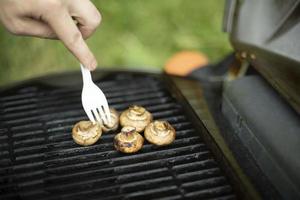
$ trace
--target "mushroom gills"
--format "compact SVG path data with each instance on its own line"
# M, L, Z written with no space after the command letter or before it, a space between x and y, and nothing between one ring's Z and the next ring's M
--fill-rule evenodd
M143 107L142 106L134 105L132 106L131 106L121 114L120 118L120 122L121 126L130 126L135 127L137 132L142 132L145 128L152 120L152 114Z
M119 115L117 111L115 109L111 108L110 107L111 118L111 122L107 124L105 123L102 124L102 128L103 132L106 132L104 133L117 130L119 125Z
M121 132L116 135L114 139L114 145L117 150L122 152L125 153L133 153L138 151L142 148L144 140L144 138L136 131L134 127L126 126L122 128Z
M147 141L148 141L153 144L160 146L162 146L170 144L174 141L176 136L176 132L174 128L166 121L160 121L156 120L148 125L145 129L144 135Z
M80 145L86 146L91 145L97 142L101 136L102 134L101 124L100 123L96 123L94 124L90 121L79 121L79 122L75 124L72 130L72 136L75 142Z

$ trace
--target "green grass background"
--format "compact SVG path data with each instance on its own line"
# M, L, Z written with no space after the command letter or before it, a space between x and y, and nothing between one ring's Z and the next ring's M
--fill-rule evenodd
M128 67L145 68L162 68L166 60L176 52L184 50L195 50L205 52L212 62L219 60L231 50L227 35L221 31L224 1L220 0L211 0L207 1L193 0L111 0L97 0L93 1L102 14L102 22L100 26L93 36L87 40L89 46L96 56L99 63L99 68L110 67L120 67L124 68ZM75 59L64 47L61 43L55 40L46 40L35 38L13 36L6 32L4 28L0 26L0 85L19 80L50 73L71 70L79 70L78 62Z

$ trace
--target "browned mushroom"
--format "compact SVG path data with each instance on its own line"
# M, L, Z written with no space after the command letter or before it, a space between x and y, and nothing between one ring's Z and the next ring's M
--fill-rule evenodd
M97 142L99 138L100 138L102 134L101 125L100 123L96 123L94 124L90 121L81 121L77 123L76 123L72 130L72 136L75 142L80 145L86 146L91 145Z
M110 107L111 118L111 122L107 124L103 123L102 128L103 132L105 132L105 133L110 131L114 131L117 130L117 129L119 125L119 115L117 111L115 109L111 108Z
M143 107L135 105L134 105L132 106L131 106L121 114L120 118L120 122L121 126L130 126L135 127L137 132L142 132L145 128L152 120L152 116L150 112L149 112Z
M144 135L147 140L148 141L153 144L160 146L168 145L174 141L176 136L176 132L174 128L166 121L155 121L151 123L145 128Z
M116 135L114 139L114 145L117 150L122 152L125 153L132 153L136 152L141 149L143 145L144 139L135 129L134 127L126 126L122 128L121 132Z

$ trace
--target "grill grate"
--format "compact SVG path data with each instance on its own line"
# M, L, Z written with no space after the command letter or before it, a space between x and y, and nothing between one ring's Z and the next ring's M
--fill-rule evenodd
M115 134L104 134L95 145L87 147L81 147L74 143L71 136L71 128L77 121L87 119L81 107L80 97L81 89L63 87L53 88L38 86L25 86L0 97L0 113L1 117L0 136L0 199L100 199L182 199L183 197L200 198L235 199L232 189L209 150L184 114L180 104L172 96L159 78L148 75L136 75L127 73L113 75L109 80L100 81L100 85L107 97L111 106L121 111L133 104L138 104L144 106L153 114L155 119L164 119L169 121L175 128L177 132L176 140L172 145L158 148L146 142L140 153L130 155L122 154L114 150L112 141Z

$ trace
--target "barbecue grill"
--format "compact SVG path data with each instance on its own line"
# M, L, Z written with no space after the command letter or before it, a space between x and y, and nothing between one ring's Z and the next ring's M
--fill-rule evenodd
M178 98L183 98L176 95L175 89L168 86L171 80L165 76L149 73L119 72L102 72L94 73L96 81L106 94L110 105L120 111L126 109L129 105L138 104L146 107L153 115L155 119L163 119L169 121L175 128L177 132L177 138L171 146L159 147L146 143L139 153L132 155L128 155L117 152L113 146L113 138L115 134L104 134L100 140L95 145L87 147L81 147L74 143L71 136L72 126L78 121L87 118L80 104L81 84L80 74L51 76L30 81L1 92L1 199L97 199L137 199L141 198L150 199L180 199L184 197L195 197L229 199L236 199L240 188L235 188L228 176L226 169L221 166L210 148L205 143L204 135L207 130L199 120L186 114L183 105ZM203 101L198 110L203 115L202 120L209 120L206 106ZM193 92L189 82L185 83L180 82L181 87L185 87L185 93ZM175 79L177 82L185 80ZM73 83L68 86L64 83Z
M79 72L50 75L19 83L0 89L0 199L167 199L300 199L300 170L299 155L300 150L299 89L300 72L299 41L295 39L299 34L299 1L290 0L285 4L279 1L238 1L232 0L227 2L224 27L230 34L236 53L217 64L197 70L185 78L155 72L132 70L101 70L93 73L93 78L107 96L109 104L120 112L134 104L143 106L153 114L154 119L166 120L176 129L177 135L175 140L170 146L158 147L146 142L142 149L137 153L129 155L116 151L113 146L113 138L117 132L104 134L96 144L86 147L81 147L74 142L71 135L71 129L76 122L87 119L80 102L80 96L82 87L81 76ZM273 19L284 19L277 23L264 19L265 14ZM261 19L266 20L260 30L252 24L258 24ZM285 44L290 38L295 43L291 46ZM253 10L259 11L252 19Z

